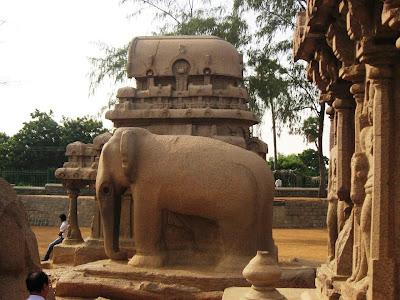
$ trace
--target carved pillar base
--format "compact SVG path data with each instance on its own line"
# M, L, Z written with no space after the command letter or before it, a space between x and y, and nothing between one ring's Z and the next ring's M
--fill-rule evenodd
M315 283L318 296L322 300L339 300L341 293L341 289L343 284L344 284L348 277L346 276L335 275L332 271L327 265L323 264L320 268L317 269L317 274Z

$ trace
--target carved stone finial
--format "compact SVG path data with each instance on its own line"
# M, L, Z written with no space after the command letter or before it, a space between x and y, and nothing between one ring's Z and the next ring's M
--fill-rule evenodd
M243 299L268 299L275 300L286 299L286 297L279 293L275 288L276 283L278 282L282 274L281 270L274 259L268 251L257 251L257 254L249 263L243 270L243 275L246 279L246 280L252 284L251 291Z
M186 46L184 44L180 44L179 47L179 51L181 55L186 54Z

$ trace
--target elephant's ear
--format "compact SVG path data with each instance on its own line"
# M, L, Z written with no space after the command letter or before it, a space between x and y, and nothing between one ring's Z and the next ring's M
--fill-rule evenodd
M122 159L122 168L125 175L129 178L132 183L136 174L137 158L137 137L134 132L130 130L127 130L122 133L121 137L120 146L120 151Z

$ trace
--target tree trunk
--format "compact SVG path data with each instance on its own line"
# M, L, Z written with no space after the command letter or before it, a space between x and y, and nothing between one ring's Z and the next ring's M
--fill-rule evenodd
M318 138L318 142L317 146L318 152L319 166L320 180L319 191L318 196L321 198L325 198L327 197L326 176L326 168L324 160L322 142L323 138L324 116L325 118L325 103L321 103L320 106L319 119Z
M273 134L274 152L274 169L277 170L278 170L277 155L277 151L276 134L275 113L274 108L274 104L272 100L271 103L271 108L272 124Z

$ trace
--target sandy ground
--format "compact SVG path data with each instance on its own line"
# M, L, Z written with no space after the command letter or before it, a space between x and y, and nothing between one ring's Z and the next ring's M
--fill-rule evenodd
M275 242L278 247L280 261L292 258L296 258L321 262L325 262L327 255L327 229L274 229L273 234ZM36 236L38 243L40 257L43 258L49 244L58 237L59 227L55 227L43 226L44 227L33 226L32 229ZM80 228L84 239L90 236L90 228Z

